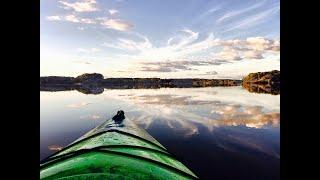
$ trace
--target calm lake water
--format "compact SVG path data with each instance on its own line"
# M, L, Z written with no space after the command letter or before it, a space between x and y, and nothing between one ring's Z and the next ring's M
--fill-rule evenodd
M240 87L212 87L208 88L172 88L150 89L105 89L102 94L94 95L88 95L75 91L47 92L40 91L40 121L41 125L40 132L40 160L62 147L67 145L101 123L107 118L111 118L119 109L125 110L126 116L148 132L189 168L202 179L280 179L280 95L261 94L251 93Z

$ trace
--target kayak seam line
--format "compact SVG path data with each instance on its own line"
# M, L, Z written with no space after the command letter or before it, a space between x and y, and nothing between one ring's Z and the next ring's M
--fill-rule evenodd
M157 144L140 137L136 135L129 133L116 129L108 129L110 130L105 130L84 138L80 140L70 144L61 150L54 153L41 161L41 162L49 160L52 157L68 149L73 146L82 142L91 138L98 136L107 132L116 132L118 133L127 135L146 142L156 146L157 147L165 151L166 152L167 150L163 147L162 147Z
M173 155L167 152L165 152L158 150L141 146L127 145L104 145L102 146L94 147L90 149L79 149L76 151L69 152L61 155L55 156L47 160L49 161L45 162L40 162L41 164L45 164L52 161L56 160L63 157L68 157L68 156L73 154L78 151L83 150L102 150L102 148L124 148L141 149L151 151L157 153L161 153L159 154L165 155L174 159L177 160Z
M119 132L117 133L128 135L138 139L140 139L156 146L164 150L165 151L167 151L165 147L164 147L158 142L159 144L153 142L134 134L126 132L127 131L118 130L120 129L116 129L110 128L112 129L103 130L97 133L97 134L101 134L99 133L103 134L105 132ZM89 138L95 135L94 133L93 135L87 137Z
M93 148L95 149L99 149L98 150L102 148L124 148L126 147L134 149L142 149L151 151L163 154L164 155L170 156L171 157L175 159L175 157L171 154L167 152L165 152L155 149L145 147L141 146L129 145L105 145L97 147Z
M182 174L186 176L191 177L194 179L197 178L195 179L199 178L195 175L190 174L174 167L154 160L139 156L125 153L112 151L108 150L90 149L82 149L72 153L71 155L66 157L62 157L61 159L58 159L55 161L48 162L47 164L40 165L40 169L46 168L48 166L55 163L74 157L84 154L94 152L98 152L105 153L114 154L122 156L129 157L146 161L162 166L167 169L170 169L177 172L177 173ZM193 171L188 170L191 172ZM175 157L174 159L176 160Z
M67 178L71 178L79 176L82 177L80 176L85 176L89 175L87 176L91 175L89 176L94 175L101 175L99 174L104 175L106 175L106 173L84 173L80 174L67 176L61 178L57 178L57 180L66 179ZM126 177L127 179L127 176L123 176ZM131 177L130 179L132 179Z

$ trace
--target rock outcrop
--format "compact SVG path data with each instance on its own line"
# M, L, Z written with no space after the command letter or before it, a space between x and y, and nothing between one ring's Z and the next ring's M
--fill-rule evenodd
M251 73L247 76L243 78L242 82L242 86L251 92L264 93L276 94L280 94L280 71L276 70L272 70L274 71L267 72L263 72Z
M76 83L89 84L97 84L101 83L104 79L103 75L102 74L94 73L86 73L76 77L75 80Z

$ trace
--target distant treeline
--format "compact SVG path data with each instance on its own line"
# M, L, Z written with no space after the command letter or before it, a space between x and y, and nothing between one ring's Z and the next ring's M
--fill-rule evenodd
M106 89L144 89L168 87L173 88L181 88L204 87L227 86L237 86L241 85L250 92L275 94L280 94L280 71L275 70L268 72L263 72L251 73L245 77L241 80L225 79L198 79L194 78L176 79L145 78L104 78L103 75L96 73L88 73L75 77L50 76L44 77L40 77L40 91L54 91L77 90L80 92L87 94L98 94L102 93Z
M165 87L200 87L223 86L236 86L241 85L241 80L223 79L194 79L190 78L186 79L171 79L149 78L104 78L103 75L95 73L90 74L86 73L77 77L68 77L54 76L40 77L40 87L53 86L67 86L71 87L86 86L101 86L106 88L111 87L118 87L125 86L142 88L145 87L152 87L156 88Z

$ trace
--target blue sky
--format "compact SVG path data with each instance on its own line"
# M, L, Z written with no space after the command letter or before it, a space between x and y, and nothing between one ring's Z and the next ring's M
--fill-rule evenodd
M40 31L41 46L40 76L53 75L75 76L87 72L96 72L101 73L106 77L141 77L182 78L186 77L203 78L241 78L250 72L280 69L280 6L279 1L271 0L166 0L41 0Z

